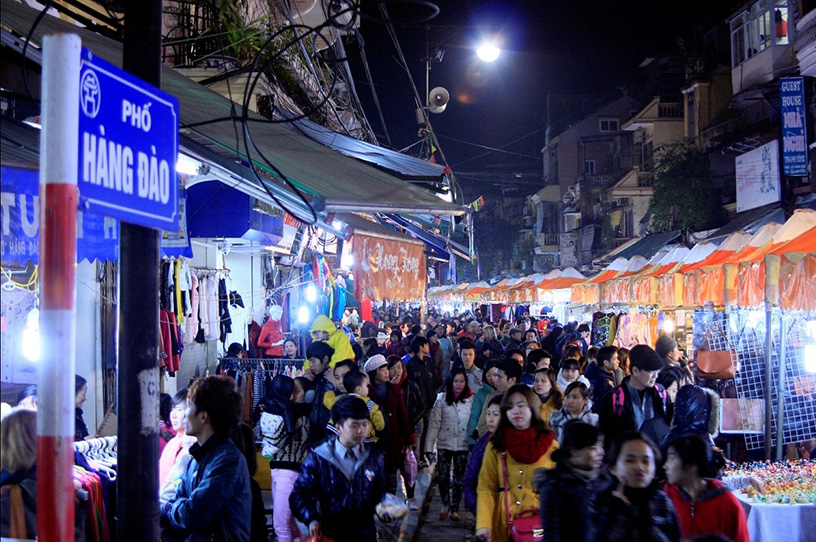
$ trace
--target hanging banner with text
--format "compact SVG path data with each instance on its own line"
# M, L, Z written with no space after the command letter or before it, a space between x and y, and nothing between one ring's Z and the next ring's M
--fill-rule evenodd
M2 167L0 171L2 190L0 221L2 225L2 243L0 247L3 262L24 264L27 260L38 265L39 251L39 171ZM77 215L77 261L88 260L116 260L120 225L116 219L92 213L79 211Z
M414 301L423 299L426 285L426 268L424 245L403 242L371 236L355 232L352 241L354 288L354 296L356 300L369 299L376 301L388 300L399 301Z
M782 119L782 144L784 175L789 176L807 176L807 143L805 105L804 82L802 77L780 78L781 115Z

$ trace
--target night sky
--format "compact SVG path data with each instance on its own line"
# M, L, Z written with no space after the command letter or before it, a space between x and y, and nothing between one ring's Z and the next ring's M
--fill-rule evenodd
M514 170L542 171L540 150L543 145L547 95L616 94L616 87L626 86L632 95L639 96L639 64L648 56L677 53L677 37L690 35L695 25L709 30L743 5L730 0L636 1L601 0L467 1L439 0L440 14L431 21L430 45L443 40L444 60L431 66L430 87L444 86L453 96L446 111L430 119L454 173L461 174L489 170ZM361 28L374 81L394 148L402 149L418 141L414 101L407 77L396 61L397 55L383 25L363 18ZM424 94L425 31L422 25L402 24L429 13L416 5L387 2L403 51L420 93ZM481 63L472 52L480 34L499 33L503 54L492 64ZM353 74L367 115L378 136L384 133L360 64L352 62ZM491 147L502 147L513 154L492 152L462 143L456 139ZM364 13L379 15L377 8L368 8ZM446 28L457 24L466 28Z

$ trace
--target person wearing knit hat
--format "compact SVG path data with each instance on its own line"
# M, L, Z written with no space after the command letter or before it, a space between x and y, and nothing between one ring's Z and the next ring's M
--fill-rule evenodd
M677 341L667 334L661 334L658 339L655 346L655 350L661 358L669 358L675 360L680 354Z
M668 421L668 395L663 387L656 383L657 375L666 365L654 349L646 345L636 345L631 350L629 355L631 374L624 379L620 386L615 387L596 404L596 410L599 415L599 426L609 441L625 431L640 430L644 423L659 417Z
M693 382L693 374L688 366L688 362L681 351L676 340L664 333L659 336L655 346L655 350L662 359L665 367L675 367L682 370L685 376L684 382L680 386Z
M636 367L642 371L655 372L660 371L665 365L662 359L655 350L645 345L635 345L630 351L630 367Z
M377 370L383 366L387 366L387 361L385 357L381 354L377 354L369 358L364 367L364 373L370 373Z

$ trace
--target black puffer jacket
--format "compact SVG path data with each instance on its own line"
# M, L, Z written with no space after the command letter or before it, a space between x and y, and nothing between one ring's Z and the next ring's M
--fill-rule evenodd
M681 538L678 520L673 504L666 494L658 490L655 483L645 489L624 489L625 495L630 502L627 504L613 494L619 483L615 478L591 499L586 515L587 519L584 542L679 542Z
M672 427L669 432L660 443L661 449L665 452L670 442L678 437L691 434L697 435L710 442L712 438L717 436L719 426L720 398L714 391L697 386L688 385L683 387L678 391L673 408L674 412Z
M375 508L385 493L386 480L383 453L374 448L368 447L368 456L351 481L332 463L335 452L335 439L329 439L307 455L289 500L291 510L296 518L307 526L313 521L319 521L323 535L338 542L376 542L374 518Z
M584 526L587 521L586 515L590 498L602 487L608 478L581 479L573 468L565 462L559 461L554 469L548 470L540 470L536 472L535 482L540 496L543 533L542 542L556 542L572 540L583 541Z

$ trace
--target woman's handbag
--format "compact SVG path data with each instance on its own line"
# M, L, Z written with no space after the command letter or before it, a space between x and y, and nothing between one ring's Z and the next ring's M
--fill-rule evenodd
M507 465L506 452L502 453L502 461L504 488L505 505L508 525L510 532L512 542L534 542L543 538L543 531L541 522L540 511L537 509L531 509L520 512L514 521L510 512L509 491L509 482Z
M735 375L738 356L725 335L722 331L719 325L715 325L707 332L700 345L706 343L712 331L716 328L722 335L730 350L698 350L696 362L699 377L703 379L734 379Z

